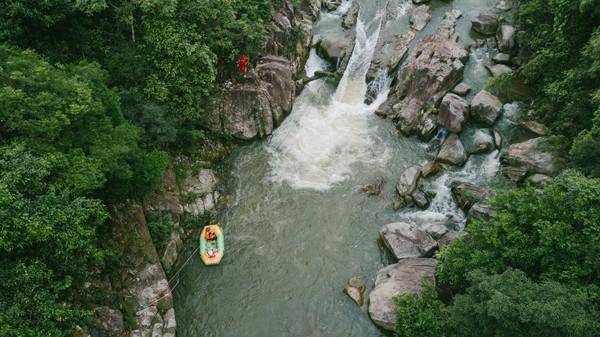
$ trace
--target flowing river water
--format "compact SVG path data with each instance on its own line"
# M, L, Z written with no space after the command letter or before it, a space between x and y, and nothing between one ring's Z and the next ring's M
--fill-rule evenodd
M219 215L226 237L226 254L220 266L208 268L196 258L182 271L180 283L174 294L178 324L177 335L181 337L361 336L383 336L383 332L374 326L367 315L341 291L355 274L364 274L371 286L378 269L393 262L378 239L378 231L384 224L400 220L413 221L419 225L443 220L452 215L461 223L465 216L453 203L447 184L456 177L476 182L494 180L498 170L498 153L471 156L464 168L449 171L426 183L427 189L436 191L437 195L426 212L408 208L396 213L392 208L395 182L399 173L408 166L424 163L431 159L427 145L414 138L398 137L391 122L377 117L373 112L386 98L389 79L379 78L380 94L371 105L364 104L367 87L364 79L372 57L379 34L408 29L407 3L400 3L396 19L382 26L387 0L360 0L361 10L356 29L356 46L344 76L337 87L323 80L311 82L296 99L292 113L268 140L240 147L228 160L224 172L227 192L232 196L232 204ZM464 13L456 28L464 44L472 42L469 32L471 18L495 2L486 0L456 0L451 2L431 1L433 20L424 31L418 33L415 41L434 31L447 9L458 8ZM465 71L465 79L477 92L489 78L483 65L490 60L485 50L473 49ZM380 175L386 182L380 197L369 197L360 191L360 185L374 181ZM330 67L312 51L305 70L309 73ZM344 9L343 4L337 13L324 14L314 29L330 29L327 20L335 21Z

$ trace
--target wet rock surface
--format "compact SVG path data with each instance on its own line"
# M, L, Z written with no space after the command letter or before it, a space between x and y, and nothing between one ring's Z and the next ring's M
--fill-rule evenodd
M399 259L430 256L437 246L436 242L432 239L430 235L419 229L413 224L399 222L385 225L380 229L380 236L385 244L390 250L396 259Z
M496 16L489 14L480 14L472 20L472 30L478 33L485 35L495 35L498 28L498 20Z
M412 29L419 31L423 29L431 19L431 11L429 5L420 5L413 8L410 15L409 22Z
M491 197L491 193L490 189L484 186L480 186L469 182L461 181L453 181L451 184L451 188L453 197L459 207L464 211L468 211L471 207L477 203L482 201L487 200Z
M450 134L442 144L441 148L436 158L436 161L443 163L459 166L461 166L466 162L467 158L467 153L458 135L454 134Z
M490 126L494 124L496 120L502 112L502 103L498 98L487 91L483 90L475 96L471 102L471 116L477 121L481 123L486 126Z
M349 280L347 285L344 289L344 293L348 295L361 309L366 311L368 305L366 295L367 285L366 281L362 275L358 275L353 277Z
M469 155L473 154L488 153L492 151L495 146L493 137L488 129L482 128L470 128L461 134L461 139L466 151Z
M455 94L450 93L445 95L440 105L438 118L440 125L446 128L453 133L458 133L462 132L464 125L468 119L469 105L463 98Z
M402 260L395 264L385 267L378 272L375 282L375 288L369 293L369 314L374 323L383 329L392 331L395 327L396 317L396 305L393 299L401 294L420 294L423 282L435 284L435 268L438 262L434 259L424 258L411 258Z
M397 126L405 135L414 133L428 111L433 110L441 100L443 96L461 80L465 62L468 57L467 51L456 41L454 26L461 15L458 10L448 12L436 32L419 41L399 70L396 83L391 90L386 106L381 108L392 110L396 120Z
M521 143L511 144L501 158L503 165L525 172L525 175L530 174L538 173L550 176L554 176L558 171L559 167L556 162L558 155L555 151L553 151L544 137L538 137ZM525 176L520 179L511 179L518 182Z
M398 194L402 197L409 195L414 192L417 186L421 173L420 167L415 165L408 168L401 173L396 187Z

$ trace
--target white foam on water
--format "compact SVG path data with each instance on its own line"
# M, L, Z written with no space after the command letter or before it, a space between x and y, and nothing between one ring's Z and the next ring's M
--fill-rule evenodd
M326 190L348 178L357 163L366 163L383 167L389 156L377 150L375 144L377 140L375 127L371 124L372 113L386 98L388 90L384 90L371 105L364 104L367 87L365 77L372 59L380 28L382 16L380 12L368 28L359 18L356 27L356 44L346 70L331 101L323 107L315 104L309 100L297 100L291 114L274 133L266 147L271 156L269 163L271 169L270 180L277 183L285 183L294 188L307 188L319 190Z
M309 53L309 56L306 62L305 67L305 71L307 76L310 77L314 76L315 72L318 71L322 71L327 69L328 63L320 57L318 55L315 48L312 48Z

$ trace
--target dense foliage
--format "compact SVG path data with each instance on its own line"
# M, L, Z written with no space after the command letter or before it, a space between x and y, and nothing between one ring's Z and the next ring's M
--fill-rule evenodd
M256 55L264 46L272 8L271 0L116 0L76 0L20 1L0 0L0 161L0 327L0 336L72 336L75 325L84 323L87 316L86 308L76 301L85 282L103 270L109 251L102 236L110 227L109 209L113 205L131 199L144 199L155 190L168 160L167 153L205 136L206 113L203 108L217 81L230 75L239 54ZM150 219L150 229L160 247L168 237L172 223L164 219Z
M446 331L436 336L593 336L600 326L598 319L600 296L600 179L588 178L576 172L566 171L542 191L529 187L502 192L496 197L493 206L498 215L489 221L478 220L469 224L467 237L454 242L438 254L439 262L437 270L438 289L449 306L443 305L434 292L426 291L422 296L400 299L397 330L400 336L427 336L427 326L434 331Z
M595 0L518 0L517 23L524 34L524 53L530 55L525 64L519 69L519 73L534 90L534 109L538 117L549 125L555 134L561 136L566 143L574 142L571 152L574 165L585 172L600 176L600 149L597 145L600 132L600 55L600 7Z
M575 172L567 171L555 179L553 183L541 192L532 187L521 188L499 193L493 204L498 216L488 221L474 221L468 226L469 238L451 245L440 254L440 263L438 269L438 281L443 286L449 286L458 291L462 291L468 284L466 276L470 271L481 269L493 274L502 272L509 267L522 270L533 280L555 280L581 290L600 301L600 219L600 179L587 178Z
M116 88L122 99L124 113L135 124L141 127L145 143L164 145L199 137L206 118L203 108L217 78L228 74L234 68L237 56L243 53L253 56L260 51L266 40L266 28L271 16L271 0L222 0L108 1L100 0L67 1L63 0L17 2L0 0L0 40L39 51L53 62L77 62L82 59L95 61L108 71L109 86ZM178 138L173 134L179 130Z

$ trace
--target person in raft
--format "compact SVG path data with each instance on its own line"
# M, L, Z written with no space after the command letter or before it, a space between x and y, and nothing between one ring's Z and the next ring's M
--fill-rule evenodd
M216 234L212 230L210 227L206 227L205 232L205 238L208 240L214 240L216 238Z
M217 256L218 254L218 250L214 248L211 248L207 253L207 255L211 258L213 258Z

